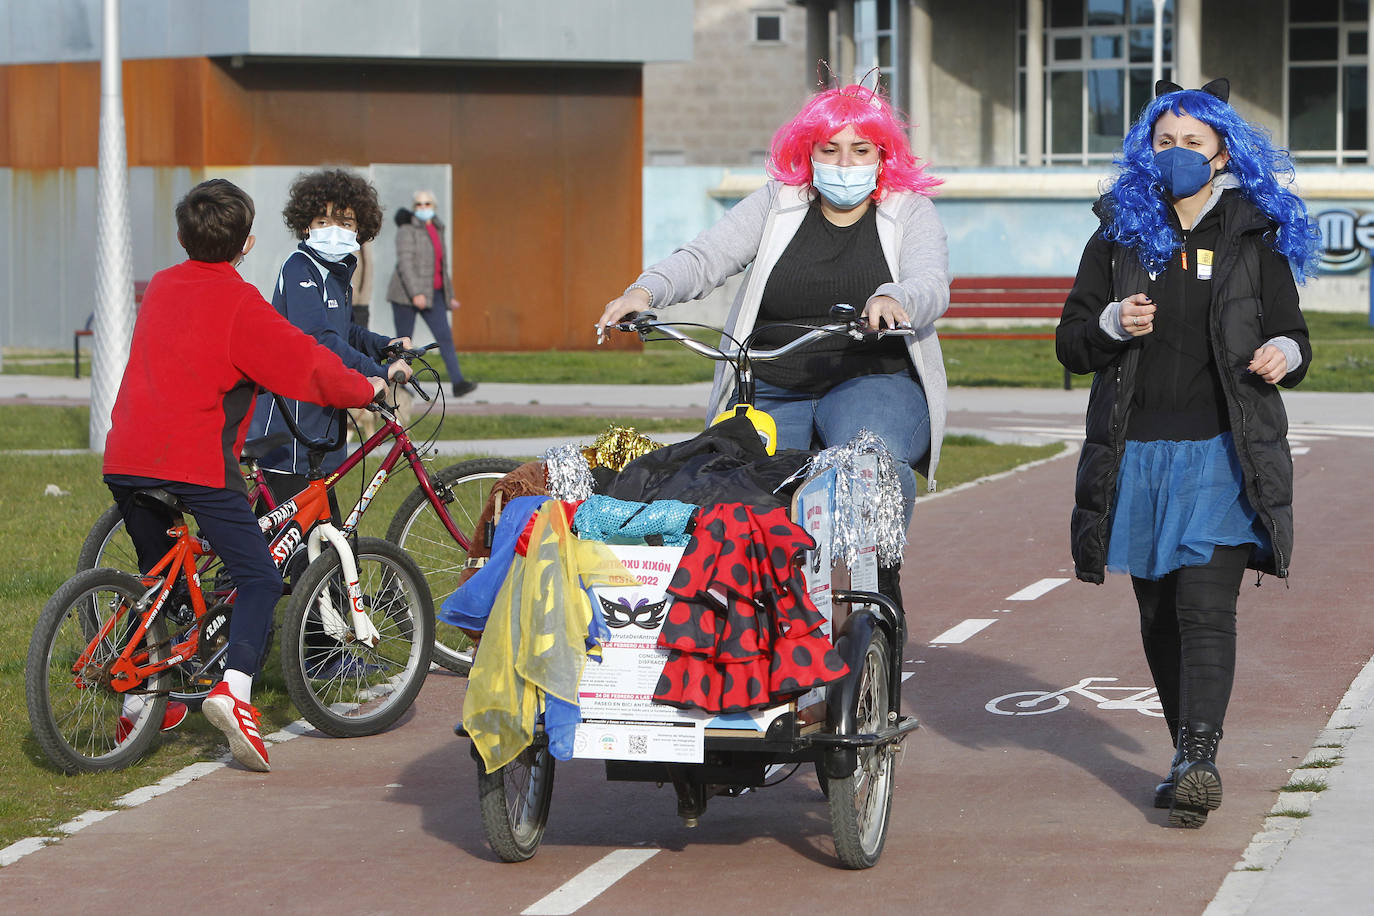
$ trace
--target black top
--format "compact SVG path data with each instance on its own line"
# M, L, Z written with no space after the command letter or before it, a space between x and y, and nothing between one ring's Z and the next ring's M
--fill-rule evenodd
M825 218L819 206L813 205L768 277L762 296L757 324L785 321L814 326L828 323L830 307L838 303L849 304L860 310L880 285L892 280L877 231L875 206L851 226L835 226ZM847 379L865 375L910 371L910 363L902 336L862 342L838 336L816 341L781 359L754 364L757 378L786 389L820 394ZM783 328L762 333L756 340L758 346L775 347L804 334L803 330Z
M1111 289L1111 297L1120 301L1137 292L1146 292L1157 307L1153 333L1136 339L1140 349L1139 381L1134 387L1126 437L1135 440L1207 440L1230 428L1226 399L1216 365L1209 317L1212 294L1209 262L1220 258L1219 247L1227 236L1226 222L1245 201L1236 190L1228 190L1189 232L1181 230L1173 210L1169 207L1170 222L1183 244L1163 271L1150 279L1145 290ZM1281 317L1297 311L1297 295L1286 260L1266 245L1260 257L1263 309ZM1088 294L1104 302L1109 294L1099 286L1109 282L1112 246L1099 231L1087 245L1070 303ZM1254 355L1252 349L1225 353L1231 368L1244 367ZM1289 335L1288 325L1272 329L1273 336Z

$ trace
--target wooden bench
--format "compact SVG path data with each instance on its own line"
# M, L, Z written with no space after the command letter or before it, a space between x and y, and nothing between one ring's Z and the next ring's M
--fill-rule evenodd
M1058 323L1065 300L1073 285L1074 277L1012 276L957 277L951 284L951 304L942 319L1042 319L1047 322ZM1054 333L1019 333L995 327L940 329L939 336L943 339L1015 339L1054 340ZM1071 372L1064 370L1064 389L1071 389Z
M94 336L93 321L93 312L87 319L83 327L73 331L74 378L80 379L81 375L80 371L81 339ZM149 281L136 281L134 285L134 299L136 312L141 303Z

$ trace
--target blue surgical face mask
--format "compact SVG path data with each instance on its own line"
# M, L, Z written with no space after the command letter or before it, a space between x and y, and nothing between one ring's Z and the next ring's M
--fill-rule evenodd
M1155 154L1154 161L1163 181L1164 186L1175 199L1185 199L1191 197L1203 188L1212 178L1211 162L1221 151L1208 158L1199 152L1182 147L1174 146L1161 151Z
M414 210L414 215L421 220L427 222L433 219L436 211L430 207L422 207Z
M319 257L332 262L338 262L348 255L357 252L360 248L355 232L336 225L319 228L311 228L306 243Z
M878 163L845 167L817 162L812 159L813 186L832 205L842 210L853 209L876 191Z

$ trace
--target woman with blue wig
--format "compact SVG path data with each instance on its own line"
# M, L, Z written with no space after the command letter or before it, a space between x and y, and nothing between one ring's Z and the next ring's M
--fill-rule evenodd
M1143 645L1176 750L1169 771L1153 797L1175 826L1199 827L1221 803L1222 787L1215 761L1235 670L1236 601L1246 567L1286 578L1292 547L1292 468L1285 411L1276 386L1291 388L1303 379L1312 354L1296 287L1316 261L1319 236L1302 201L1289 189L1292 161L1228 104L1229 83L1222 78L1192 91L1163 80L1124 140L1115 181L1093 208L1102 224L1088 242L1057 330L1057 358L1074 373L1094 373L1070 529L1077 578L1101 584L1106 570L1130 574L1140 613Z

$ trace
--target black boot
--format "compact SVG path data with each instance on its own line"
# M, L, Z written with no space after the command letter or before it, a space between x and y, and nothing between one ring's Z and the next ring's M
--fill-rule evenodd
M1168 809L1173 806L1175 786L1175 772L1182 760L1182 749L1178 748L1171 762L1169 771L1164 780L1156 786L1153 806L1158 809Z
M1182 759L1171 773L1174 783L1174 797L1169 816L1170 825L1195 828L1205 823L1209 812L1218 808L1222 800L1222 784L1215 764L1218 744L1222 736L1221 729L1204 723L1185 722L1180 726L1179 749Z
M879 566L877 574L877 589L879 593L893 602L904 615L900 578L900 563L889 567Z

